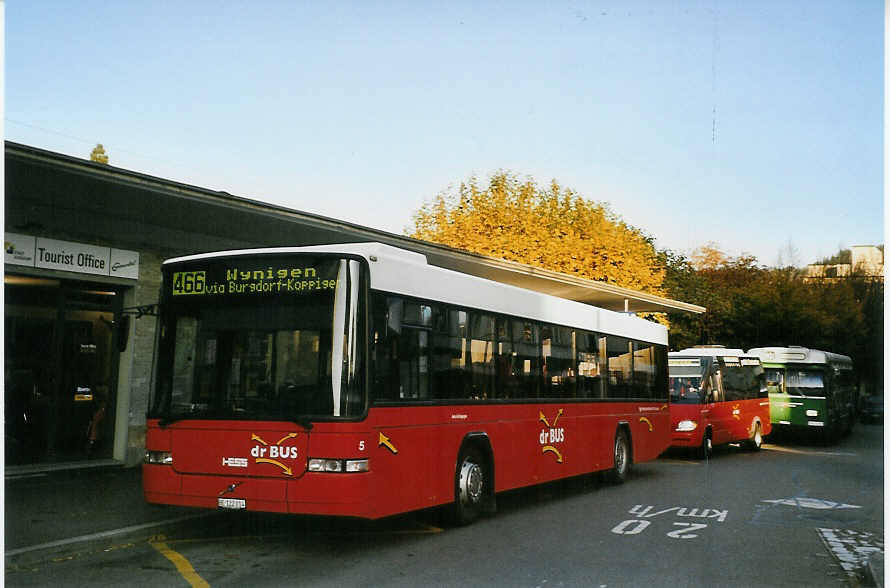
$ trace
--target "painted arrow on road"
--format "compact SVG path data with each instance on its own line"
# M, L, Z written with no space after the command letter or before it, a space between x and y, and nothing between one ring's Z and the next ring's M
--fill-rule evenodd
M797 506L803 508L807 508L824 510L833 509L858 509L862 506L839 503L833 501L814 498L802 497L804 498L792 498L769 500L763 500L763 502L793 506Z

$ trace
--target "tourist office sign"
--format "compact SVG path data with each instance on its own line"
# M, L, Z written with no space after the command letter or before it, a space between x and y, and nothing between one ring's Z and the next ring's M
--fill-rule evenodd
M131 279L139 279L139 252L11 233L5 233L4 247L5 251L5 264L81 273Z

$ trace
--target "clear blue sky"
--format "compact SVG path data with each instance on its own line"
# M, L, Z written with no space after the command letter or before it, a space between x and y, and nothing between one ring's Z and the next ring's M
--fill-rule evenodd
M747 252L771 266L790 243L802 265L849 245L883 243L883 1L806 0L531 2L402 2L50 1L6 3L5 135L11 140L87 159L96 142L104 143L113 165L402 234L418 206L452 184L504 168L546 184L553 178L590 199L609 202L615 212L656 238L658 246L685 252L713 240L731 255Z

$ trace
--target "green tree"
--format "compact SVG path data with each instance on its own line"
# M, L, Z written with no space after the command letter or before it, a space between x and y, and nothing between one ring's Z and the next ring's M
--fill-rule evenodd
M665 275L663 286L668 296L674 299L700 305L710 309L715 306L717 293L713 291L711 284L704 275L695 268L692 260L680 253L669 250L661 250L658 258L665 269ZM711 313L703 316L685 312L668 313L668 321L670 325L669 344L671 349L677 350L705 343L708 338L706 334L711 328L707 321L715 316Z
M522 263L568 274L661 295L664 270L650 238L638 229L629 225L609 209L607 204L590 201L553 180L546 188L539 187L533 179L520 180L514 173L500 171L493 175L487 185L482 185L475 177L461 183L457 189L446 190L422 206L413 216L414 226L409 232L410 236L493 257Z
M761 346L799 345L850 355L868 393L880 390L883 382L883 282L855 272L844 278L807 279L804 272L780 259L781 267L769 268L759 266L752 256L727 257L714 242L698 249L691 260L671 251L660 252L660 258L666 269L664 285L669 297L705 306L708 311L701 315L669 314L671 349L679 349L696 344L718 344L745 349ZM844 256L843 249L836 257Z

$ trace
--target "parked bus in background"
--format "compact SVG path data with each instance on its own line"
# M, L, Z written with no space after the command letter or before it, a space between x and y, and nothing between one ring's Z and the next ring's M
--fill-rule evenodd
M715 445L742 442L753 450L759 450L764 436L770 434L769 402L764 372L759 359L745 354L741 349L728 349L721 346L707 346L691 348L669 353L669 380L671 407L672 447L696 449L701 458L707 458Z
M144 496L149 502L199 507L376 518L448 504L460 524L494 508L496 492L597 471L607 471L615 481L625 480L632 463L656 459L671 443L667 382L667 331L663 326L631 316L427 265L425 256L377 243L221 252L177 258L163 263L156 375L147 420Z
M771 422L779 430L816 430L826 438L831 439L851 431L856 419L857 392L851 357L834 353L795 346L787 347L767 347L750 349L748 353L760 358L765 368L769 389Z

